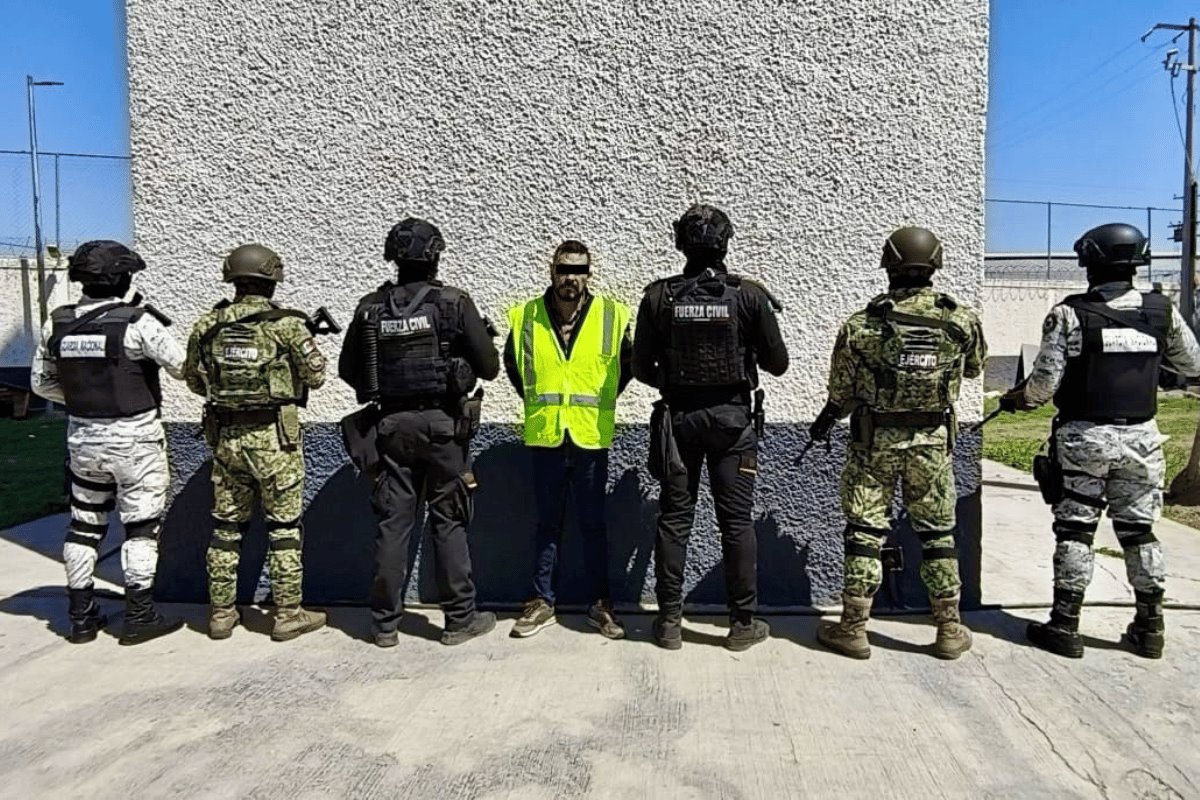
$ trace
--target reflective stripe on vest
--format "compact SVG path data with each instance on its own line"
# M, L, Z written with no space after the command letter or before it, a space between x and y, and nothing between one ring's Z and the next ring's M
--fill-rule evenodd
M574 443L588 450L611 447L615 423L615 411L620 375L619 343L630 318L630 308L610 298L595 296L577 330L569 359L565 353L542 297L509 310L509 319L515 340L519 336L516 358L524 389L525 411L524 440L528 446L554 447L561 445L568 430Z

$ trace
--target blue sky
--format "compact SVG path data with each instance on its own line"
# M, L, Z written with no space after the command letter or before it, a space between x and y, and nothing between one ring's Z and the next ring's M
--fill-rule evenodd
M992 0L989 134L987 146L987 197L1124 205L1178 207L1182 184L1182 147L1172 107L1170 80L1160 64L1167 47L1178 47L1186 56L1186 38L1171 46L1167 33L1157 33L1144 45L1136 40L1157 21L1183 22L1200 7L1182 0ZM29 144L25 113L25 75L63 81L66 86L38 90L39 139L42 150L123 154L129 150L121 0L0 0L0 53L0 106L10 111L0 116L0 149L24 149ZM66 228L90 235L119 235L128 224L128 188L115 164L64 163L63 219ZM988 220L988 250L1045 249L1046 208L990 205ZM0 155L0 239L9 237L6 222L28 223L28 159ZM1145 227L1146 212L1100 212L1055 208L1052 248L1064 251L1085 227L1122 216ZM1166 241L1167 223L1178 221L1180 214L1154 214L1154 248L1161 253L1174 247ZM1178 79L1175 93L1182 104L1183 78ZM48 228L52 223L52 208L42 216ZM49 196L52 185L42 176Z

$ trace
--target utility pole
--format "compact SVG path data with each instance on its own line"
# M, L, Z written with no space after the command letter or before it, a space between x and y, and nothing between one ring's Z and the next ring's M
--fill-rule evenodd
M1184 168L1183 215L1180 312L1191 327L1196 328L1195 309L1196 198L1196 182L1193 166L1194 95L1196 70L1196 43L1197 21L1193 16L1186 25L1158 23L1141 38L1143 42L1155 31L1161 29L1179 31L1171 41L1177 41L1185 31L1188 35L1188 61L1182 64L1177 60L1178 50L1168 51L1163 63L1173 82L1181 70L1187 72L1186 103L1186 123ZM1190 505L1200 504L1200 428L1198 428L1187 464L1171 483L1168 492L1172 503Z
M34 89L40 86L62 86L62 82L48 81L35 81L31 75L27 75L27 96L30 140L31 167L33 186L33 217L37 272L37 285L40 321L44 326L48 315L46 291L45 263L41 224L40 181L39 170Z

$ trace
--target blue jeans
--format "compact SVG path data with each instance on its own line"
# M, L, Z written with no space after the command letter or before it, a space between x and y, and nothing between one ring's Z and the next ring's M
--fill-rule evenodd
M551 605L555 604L559 574L557 558L563 535L570 493L573 488L576 519L583 539L585 567L590 585L589 598L593 600L609 598L607 527L605 519L609 453L607 449L590 450L579 447L569 440L556 448L530 447L538 517L535 544L534 594Z

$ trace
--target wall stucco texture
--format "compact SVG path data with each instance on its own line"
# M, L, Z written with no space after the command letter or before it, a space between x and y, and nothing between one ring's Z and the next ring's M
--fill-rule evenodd
M794 360L787 376L765 381L775 442L765 445L762 509L788 509L777 532L805 562L822 599L837 593L841 520L836 508L836 467L813 457L794 474L790 463L823 399L829 352L839 323L884 287L878 256L886 234L903 223L928 226L944 240L946 261L938 286L976 306L982 282L984 121L986 108L987 6L974 0L849 0L839 3L598 2L520 3L263 0L127 0L131 126L137 247L151 266L138 285L184 329L226 292L219 282L219 260L236 244L258 240L282 253L288 274L277 299L309 310L326 304L344 323L359 297L393 274L380 255L387 228L409 214L438 224L447 240L442 279L464 287L506 335L504 309L543 290L550 253L563 238L581 238L594 250L597 288L635 306L646 283L680 269L670 224L693 201L712 202L727 211L735 227L728 266L768 285L787 308L779 318ZM620 480L645 458L639 447L653 392L635 384L618 410L626 435L614 450L614 514L629 520L651 518L621 493ZM484 410L492 434L479 444L510 481L525 478L523 454L504 442L520 413L515 394L497 385ZM313 396L305 419L340 460L330 424L353 406L351 392L336 379ZM173 383L164 408L176 442L199 414L199 401ZM977 491L977 450L961 450L960 493L967 499ZM979 418L980 382L969 382L958 412L967 421ZM345 473L310 461L313 493ZM700 512L696 537L711 540L711 517ZM657 493L637 471L638 503ZM203 518L173 513L182 526L203 526ZM329 336L321 347L334 360L341 342Z

